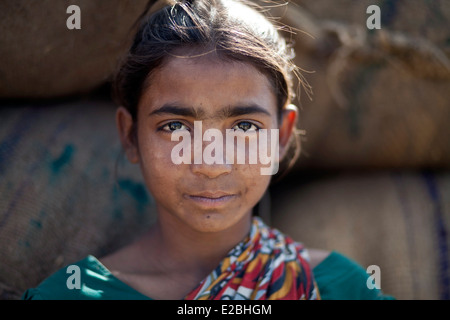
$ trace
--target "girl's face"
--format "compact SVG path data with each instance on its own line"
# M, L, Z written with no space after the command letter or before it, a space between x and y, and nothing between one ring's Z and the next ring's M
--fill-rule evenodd
M202 121L202 134L209 129L219 129L223 136L223 149L225 154L226 129L256 130L261 129L280 129L280 151L287 136L291 134L294 118L288 117L292 123L289 128L278 128L276 98L268 78L250 64L223 61L214 57L203 56L195 58L173 57L151 75L150 84L143 93L138 107L137 126L137 141L134 145L130 136L132 121L128 112L123 108L118 108L117 121L123 144L129 160L134 163L139 163L147 186L155 200L160 220L176 221L197 231L206 232L216 232L225 230L250 217L252 208L256 205L268 187L271 175L261 175L260 168L268 165L252 164L229 164L225 161L221 164L194 164L194 156L190 164L175 164L172 158L172 151L179 141L171 141L172 131L177 130L187 130L191 136L193 154L194 148L194 121ZM202 142L204 148L212 142Z

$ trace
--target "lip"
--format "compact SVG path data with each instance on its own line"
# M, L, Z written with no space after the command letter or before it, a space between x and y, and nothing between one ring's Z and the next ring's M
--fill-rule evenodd
M191 194L187 194L185 197L197 204L203 207L210 208L215 208L223 206L229 203L237 198L237 194L219 191L213 192L207 191L209 192L203 192Z
M205 192L200 192L192 194L191 194L188 196L198 197L216 199L214 198L219 198L227 196L231 196L234 195L233 193L220 191L213 191L215 192L209 191L203 191Z

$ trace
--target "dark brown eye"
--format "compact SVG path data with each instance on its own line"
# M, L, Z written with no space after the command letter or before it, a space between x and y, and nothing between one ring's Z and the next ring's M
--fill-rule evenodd
M255 131L259 130L259 127L258 127L254 124L250 122L246 121L241 121L243 122L240 122L232 128L235 130L243 130L244 132L251 131Z
M177 121L173 121L164 125L161 129L165 131L172 132L178 130L188 130L187 126L182 123L182 122Z

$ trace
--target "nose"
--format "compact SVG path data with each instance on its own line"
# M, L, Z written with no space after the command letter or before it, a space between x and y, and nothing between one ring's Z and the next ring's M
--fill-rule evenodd
M211 179L216 178L222 175L225 175L231 173L232 169L232 165L227 163L219 164L220 163L208 164L207 164L203 162L200 164L191 164L191 169L194 174L206 176L206 177Z
M223 138L222 132L212 125L204 126L209 129L203 132L202 121L194 121L194 139L192 147L194 152L191 164L191 169L194 174L204 176L211 179L216 178L222 175L229 174L232 170L232 164L227 163L225 156L224 158L225 145L225 141Z

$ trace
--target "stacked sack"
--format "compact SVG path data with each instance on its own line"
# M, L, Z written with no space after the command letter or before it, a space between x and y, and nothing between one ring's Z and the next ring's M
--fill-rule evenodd
M121 56L126 52L135 22L147 5L147 0L77 1L20 0L0 2L0 96L2 100L0 112L0 299L18 299L26 288L33 287L56 270L89 254L103 255L131 241L148 227L155 219L151 200L137 167L129 164L123 156L115 124L115 105L104 92L104 86L111 77ZM68 5L78 5L81 11L81 30L69 30L65 24L70 15L66 13Z
M317 174L312 176L298 175L289 179L281 186L276 186L272 193L272 224L303 243L310 248L318 248L338 251L356 260L371 274L369 266L377 265L380 269L381 290L400 299L449 299L449 266L448 262L450 243L448 235L450 228L450 172L434 173L433 172L403 171L377 171L369 173L353 172L323 173L319 179Z
M304 30L308 35L297 31L295 38L296 60L313 89L313 101L304 94L297 99L301 109L299 126L304 132L302 143L302 154L293 171L283 184L278 184L272 188L272 220L273 224L309 246L343 252L365 266L378 265L381 271L381 289L399 299L450 299L450 177L448 171L450 163L450 46L450 3L444 0L430 1L356 1L299 0L291 2L287 8L278 8L274 15L295 29ZM381 11L381 29L369 30L365 24L370 15L365 12L370 5L378 5Z
M115 111L113 103L89 99L50 105L37 105L3 106L0 110L1 125L0 130L0 242L0 293L3 298L18 297L25 288L34 286L56 270L89 254L101 256L131 241L151 224L155 217L150 196L141 177L139 168L128 163L123 155L114 122Z

